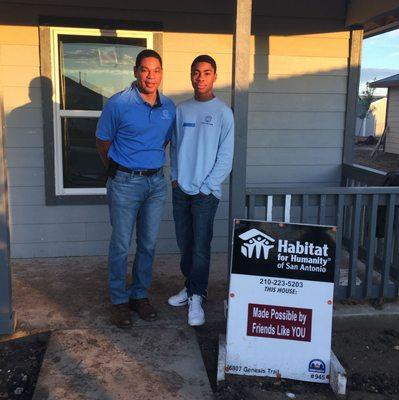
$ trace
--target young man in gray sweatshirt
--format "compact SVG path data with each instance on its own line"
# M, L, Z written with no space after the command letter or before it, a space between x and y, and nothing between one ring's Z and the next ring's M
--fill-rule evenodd
M194 91L194 97L178 105L176 112L176 128L171 141L171 174L173 193L173 211L177 241L181 254L180 268L185 279L185 287L177 294L169 298L168 303L173 306L182 306L188 304L188 323L192 326L204 325L205 317L201 302L207 293L213 225L216 212L222 193L221 185L231 171L234 147L234 121L231 109L213 94L213 86L217 76L216 72L217 68L215 60L207 55L201 55L194 59L191 66L191 80Z

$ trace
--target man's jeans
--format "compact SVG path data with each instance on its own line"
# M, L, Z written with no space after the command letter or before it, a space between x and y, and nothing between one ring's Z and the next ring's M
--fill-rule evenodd
M175 224L177 242L181 253L181 270L186 279L186 286L189 297L194 294L199 295L206 296L207 292L209 273L211 246L211 242L213 235L213 224L219 201L213 194L205 196L201 194L195 195L187 195L178 187L173 189L173 213Z
M139 299L147 297L147 291L150 286L152 277L152 267L156 241L166 196L166 183L162 171L150 176L139 176L117 170L115 178L107 180L107 193L112 229L112 234L109 249L109 287L112 304L126 303L131 298ZM136 225L137 247L132 272L132 283L127 289L126 282L128 251L130 247L135 224Z

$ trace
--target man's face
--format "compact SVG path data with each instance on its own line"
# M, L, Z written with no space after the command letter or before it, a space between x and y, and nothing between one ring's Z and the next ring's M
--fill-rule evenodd
M215 80L216 82L217 75L214 70L211 64L204 62L200 62L195 64L191 71L191 79L192 85L196 94L198 94L202 96L211 95L213 91L213 87Z
M137 84L141 92L148 95L156 93L162 79L162 67L160 62L157 58L153 57L148 57L143 59L142 60L140 66L134 68L134 75L137 80Z

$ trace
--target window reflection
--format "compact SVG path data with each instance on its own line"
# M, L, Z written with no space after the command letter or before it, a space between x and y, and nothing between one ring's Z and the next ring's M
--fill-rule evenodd
M98 118L78 118L64 117L61 119L62 125L63 171L65 188L87 188L104 187L106 180L106 173L95 146L95 131Z
M68 116L60 114L61 122L63 181L63 188L101 188L105 186L106 178L106 173L96 149L95 140L95 131L98 118L93 117L92 111L101 111L106 101L115 93L129 86L134 78L133 71L136 55L146 47L146 38L127 38L100 36L58 35L59 61L59 96L60 109L68 112ZM80 110L79 117L74 115L76 110Z
M99 37L89 37L70 35L59 35L60 93L61 109L70 110L101 110L107 99L115 93L130 85L133 78L133 68L136 56L140 51L146 48L146 40L133 38Z

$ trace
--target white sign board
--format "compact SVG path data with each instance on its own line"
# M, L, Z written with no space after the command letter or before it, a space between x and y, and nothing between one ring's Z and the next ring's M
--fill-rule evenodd
M315 382L329 383L334 280L335 248L335 237L336 229L332 227L297 224L285 224L246 220L236 220L234 226L233 248L229 297L226 345L226 372L234 374L279 377Z

